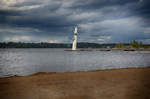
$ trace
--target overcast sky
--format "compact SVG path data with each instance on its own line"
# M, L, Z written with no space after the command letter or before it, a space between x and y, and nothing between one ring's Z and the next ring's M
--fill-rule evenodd
M78 42L83 42L106 43L110 43L123 42L127 43L133 40L142 41L142 42L150 44L150 0L0 0L0 42L6 41L5 42L11 41L18 42L39 42L62 43L68 43L72 42L74 27L77 26L79 27L78 35Z

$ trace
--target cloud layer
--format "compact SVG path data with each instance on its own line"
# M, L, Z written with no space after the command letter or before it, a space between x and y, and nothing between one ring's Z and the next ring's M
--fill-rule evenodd
M79 42L87 42L104 43L129 42L133 40L143 41L145 43L150 43L150 6L149 8L150 0L1 0L0 3L0 41L33 42L43 42L68 43L72 41L73 30L74 26L79 26L79 36L78 38Z

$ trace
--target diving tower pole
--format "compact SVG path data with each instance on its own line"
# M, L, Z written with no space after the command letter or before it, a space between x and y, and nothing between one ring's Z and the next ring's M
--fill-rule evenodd
M73 40L72 49L72 50L76 50L77 48L77 33L78 29L79 28L75 27Z

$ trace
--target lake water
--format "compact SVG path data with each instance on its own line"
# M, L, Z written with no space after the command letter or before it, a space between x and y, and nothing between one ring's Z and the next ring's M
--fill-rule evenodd
M80 71L95 70L106 69L119 68L138 67L145 67L150 66L150 52L146 51L135 51L131 52L117 51L95 51L97 50L91 51L73 51L75 52L69 51L64 51L64 49L0 49L0 77L4 77L8 76L17 75L23 76L32 74L38 72L67 72Z

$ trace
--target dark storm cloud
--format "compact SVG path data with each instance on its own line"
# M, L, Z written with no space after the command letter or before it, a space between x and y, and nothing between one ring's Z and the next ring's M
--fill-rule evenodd
M130 42L131 40L146 41L147 44L149 40L150 36L150 6L149 8L150 0L42 0L44 1L38 0L12 0L8 1L6 0L2 0L0 3L0 41L26 41L30 42L30 41L34 42L38 41L57 42L70 42L72 38L73 31L73 27L77 25L79 26L79 41L93 42L102 43L125 42Z
M116 6L117 5L124 6L125 4L137 2L140 0L77 0L77 1L73 6L69 7L71 8L75 9L73 8L80 9L89 10L93 10L101 8L111 6Z

